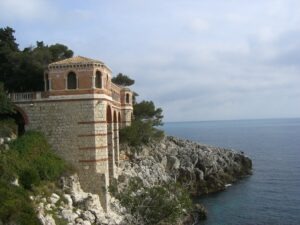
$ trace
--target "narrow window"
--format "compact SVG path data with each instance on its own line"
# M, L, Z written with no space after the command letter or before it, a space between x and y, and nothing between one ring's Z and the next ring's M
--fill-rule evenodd
M130 98L129 100L130 97L128 93L126 95L126 103L130 103L129 102Z
M109 86L109 82L108 73L106 76L106 87L108 90Z
M102 75L100 71L97 71L96 74L96 81L95 79L96 88L102 88Z
M70 89L76 89L77 87L77 81L76 74L74 72L70 72L68 75L67 82L67 88Z

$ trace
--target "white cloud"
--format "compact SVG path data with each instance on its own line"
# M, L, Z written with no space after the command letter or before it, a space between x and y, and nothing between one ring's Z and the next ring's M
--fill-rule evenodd
M22 38L32 41L41 40L52 43L61 42L67 45L78 54L101 59L109 65L115 73L122 72L131 76L137 81L133 88L140 94L140 99L151 99L164 109L167 120L193 120L277 117L300 115L300 106L297 102L300 98L299 86L300 60L300 4L299 0L233 1L224 0L200 1L187 0L183 1L149 1L126 0L117 2L89 0L83 2L77 1L58 1L32 0L21 2L14 0L0 0L0 18L15 20L15 24L26 29L26 33L22 33ZM29 21L35 21L37 26L32 26Z
M20 20L18 21L26 20L30 20L39 19L47 16L47 14L51 14L52 7L47 0L28 0L24 1L20 0L1 0L0 3L0 12L2 19L9 21Z
M201 18L197 17L189 17L189 19L187 19L186 24L187 28L191 31L196 32L201 32L206 31L208 30L210 26L208 22L208 21L205 20Z

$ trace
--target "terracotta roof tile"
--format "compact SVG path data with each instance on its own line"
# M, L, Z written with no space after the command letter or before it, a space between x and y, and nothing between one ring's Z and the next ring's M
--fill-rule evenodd
M69 64L86 63L96 63L105 64L101 61L92 59L80 56L74 56L76 57L69 58L59 61L49 64L50 65L56 65Z

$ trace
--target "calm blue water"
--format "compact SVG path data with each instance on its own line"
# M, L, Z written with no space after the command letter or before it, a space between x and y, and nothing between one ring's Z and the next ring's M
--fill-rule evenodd
M167 134L179 137L185 138L212 145L226 147L244 151L253 160L253 175L237 183L226 190L226 191L200 198L199 201L205 205L208 210L208 220L203 223L205 225L300 225L300 119L270 119L268 120L251 120L229 121L193 122L171 123L165 123L164 128Z

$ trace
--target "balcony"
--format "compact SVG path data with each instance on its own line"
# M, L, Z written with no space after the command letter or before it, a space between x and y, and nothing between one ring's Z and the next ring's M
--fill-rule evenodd
M43 98L42 96L42 92L25 92L23 93L11 93L10 92L9 97L12 102L29 102L34 100L38 100Z

